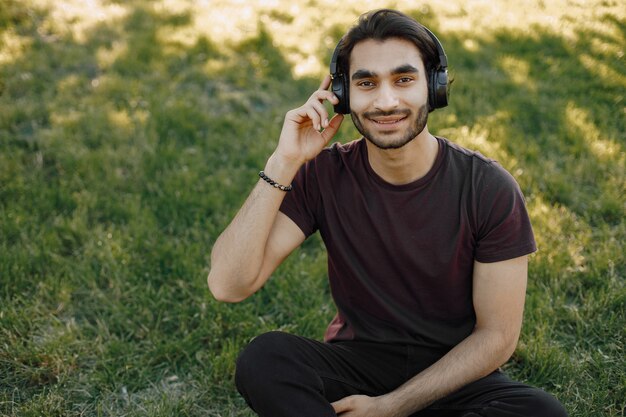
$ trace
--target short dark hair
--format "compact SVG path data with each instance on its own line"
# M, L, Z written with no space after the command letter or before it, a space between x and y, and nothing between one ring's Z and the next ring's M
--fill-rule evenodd
M424 64L428 76L431 70L439 64L439 55L435 43L423 25L408 15L392 9L378 9L366 13L360 16L358 23L349 30L342 38L339 44L338 64L349 78L349 57L355 45L362 41L370 39L382 41L392 38L398 38L410 41L417 47Z

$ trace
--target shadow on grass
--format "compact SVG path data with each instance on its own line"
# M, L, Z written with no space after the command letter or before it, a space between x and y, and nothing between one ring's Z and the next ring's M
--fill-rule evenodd
M218 404L242 404L230 395L233 360L243 343L261 331L282 327L317 338L332 312L325 285L322 250L310 244L299 258L288 260L279 282L271 281L258 297L238 306L221 306L209 300L203 278L211 244L242 203L276 141L285 111L303 102L318 85L319 79L293 79L291 67L264 26L253 36L239 44L221 45L203 36L190 44L163 39L159 31L183 29L192 21L189 13L160 13L140 1L132 4L126 17L96 25L81 42L51 26L48 10L18 7L14 1L0 12L0 33L13 32L23 45L14 59L0 63L0 293L3 309L0 324L5 342L0 348L0 411L63 414L152 407L155 416L172 411L155 399L160 394L193 416ZM624 122L616 108L623 107L624 63L611 55L623 44L625 22L608 15L601 19L619 30L616 37L593 31L579 32L573 41L537 26L530 34L502 30L485 39L458 35L441 36L456 76L450 108L432 115L433 132L442 127L452 139L471 142L477 127L486 132L490 143L506 168L520 170L519 180L529 198L564 208L580 228L617 228L613 239L623 235ZM606 243L613 266L590 249L584 253L597 279L586 289L612 289L599 278L610 274L625 276L623 255L613 253L615 244ZM186 395L156 390L151 401L136 393L176 375L188 375ZM541 375L532 362L518 357L517 372L539 382L573 376L553 368ZM546 261L536 273L556 276L558 284L569 277ZM567 250L548 248L546 257L564 258L558 266L575 263ZM584 287L556 286L549 291L569 291L569 298L580 304ZM605 324L601 339L619 331L623 315ZM434 15L414 15L438 32ZM333 27L327 32L336 39L345 29ZM610 356L620 353L608 347ZM322 52L327 63L330 51Z
M577 33L578 41L570 41L539 27L534 27L530 36L521 36L515 32L503 31L495 33L488 43L479 41L478 51L472 52L463 51L461 38L451 42L453 51L451 55L485 78L481 81L472 76L470 85L464 82L461 67L454 93L456 97L469 95L472 99L463 101L461 107L453 109L463 124L484 123L485 116L501 114L496 122L503 124L504 133L495 138L507 153L520 161L529 168L524 174L531 177L524 185L547 200L564 206L595 225L604 222L613 225L621 223L623 212L620 194L611 190L617 185L614 180L624 152L624 119L617 116L623 103L624 65L612 52L594 51L594 42L602 43L610 51L620 48L620 40L603 38L600 33L589 31ZM613 150L604 155L600 152L603 146L613 146Z

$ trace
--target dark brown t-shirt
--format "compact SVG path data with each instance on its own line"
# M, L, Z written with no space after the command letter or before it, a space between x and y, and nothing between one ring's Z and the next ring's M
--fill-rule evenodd
M445 352L469 335L476 323L472 301L472 275L474 262L496 262L532 253L537 249L522 193L513 177L496 162L438 137L439 149L435 163L427 175L414 182L398 186L387 183L373 171L368 161L366 144L364 138L344 145L335 144L302 167L293 182L294 190L286 196L280 210L294 221L307 236L319 230L328 252L328 270L331 290L338 313L327 329L325 341L356 340L414 345L430 350Z

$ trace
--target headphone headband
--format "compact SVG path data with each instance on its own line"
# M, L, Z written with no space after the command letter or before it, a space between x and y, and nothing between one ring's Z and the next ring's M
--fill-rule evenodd
M447 57L441 43L434 33L424 26L422 26L429 35L434 42L437 50L438 52L439 64L437 68L446 69L447 69L448 64L447 63Z
M433 69L429 71L428 86L428 91L429 111L447 106L448 104L449 90L448 86L447 57L440 41L429 29L422 25L422 27L434 42L438 55L438 63ZM349 80L348 74L344 74L339 63L339 54L343 41L343 37L335 48L330 63L330 72L332 80L331 91L336 95L340 103L334 106L335 113L350 114L349 97Z
M330 66L330 75L337 74L338 66L338 57L340 49L341 44L342 42L340 41L335 48L331 59Z

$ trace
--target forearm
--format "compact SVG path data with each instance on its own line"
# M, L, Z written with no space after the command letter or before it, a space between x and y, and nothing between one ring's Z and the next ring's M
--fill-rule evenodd
M238 301L246 297L252 291L262 267L269 234L281 204L285 196L285 192L275 188L266 182L260 179L231 223L218 238L213 247L211 255L211 268L208 279L209 287L216 298L226 301ZM298 165L272 155L268 161L264 170L268 176L278 183L286 185L290 184L298 169Z
M281 204L286 193L274 187L263 180L259 180L249 197L231 223L216 241L211 253L211 268L208 278L209 288L218 300L234 302L242 300L260 288L280 261L305 238L297 226L278 221L277 216ZM267 175L276 182L285 186L291 183L301 165L318 155L336 133L343 119L343 115L336 115L329 121L323 102L327 100L334 104L338 104L338 99L327 89L330 85L330 76L326 76L319 89L313 93L304 105L287 112L276 151L269 159L264 170Z
M491 373L508 360L515 348L517 341L517 335L512 335L489 329L478 329L456 346L437 362L417 375L395 390L381 398L393 410L390 415L397 417L408 416L426 407L439 399L452 393L465 385Z

